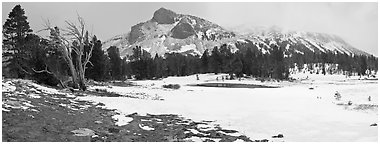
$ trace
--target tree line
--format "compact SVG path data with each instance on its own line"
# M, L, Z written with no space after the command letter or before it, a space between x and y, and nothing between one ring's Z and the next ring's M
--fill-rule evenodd
M229 74L229 78L232 79L245 76L264 77L268 77L276 79L287 79L289 75L289 67L284 60L283 49L274 45L268 54L255 53L249 48L246 52L242 51L232 52L230 47L226 44L224 44L219 47L215 46L211 51L205 50L202 56L196 55L185 55L178 53L167 53L162 57L156 54L153 58L149 53L143 50L138 46L133 49L133 53L129 60L129 63L125 63L127 68L128 66L133 70L125 74L128 76L135 76L136 79L156 79L169 76L184 76L202 73L225 73Z
M283 80L289 78L289 69L294 68L296 63L299 72L303 69L304 64L307 64L309 70L313 69L312 64L318 64L321 70L320 74L334 74L339 72L350 75L367 75L366 70L377 71L377 57L362 55L354 55L354 56L346 54L329 52L316 52L294 53L290 56L286 57L285 45L269 45L271 47L267 53L260 52L258 48L254 46L249 46L236 45L240 50L234 53L233 53L227 44L224 44L219 47L215 46L211 51L205 50L202 56L196 55L185 55L178 53L166 53L163 57L156 54L153 58L148 52L141 49L141 47L137 46L133 49L133 54L129 57L128 62L124 61L123 68L127 69L121 75L138 79L157 79L169 76L184 76L202 73L228 73L230 80L239 77L248 76L262 78L267 78ZM327 72L325 68L325 64L338 64L337 70L333 72Z

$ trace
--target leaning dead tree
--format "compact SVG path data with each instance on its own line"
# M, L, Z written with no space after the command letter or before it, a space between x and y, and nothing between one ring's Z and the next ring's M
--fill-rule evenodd
M90 61L95 42L92 42L92 44L87 52L85 50L85 46L90 45L89 40L93 37L89 38L85 23L82 17L78 16L79 25L69 21L66 21L67 26L66 29L61 29L57 27L51 27L50 23L46 22L44 30L50 31L50 39L53 45L57 47L62 53L62 55L69 67L72 78L73 86L74 88L78 88L82 90L86 90L85 77L85 72L88 64L92 64ZM76 54L72 55L73 51ZM74 56L75 58L71 57Z

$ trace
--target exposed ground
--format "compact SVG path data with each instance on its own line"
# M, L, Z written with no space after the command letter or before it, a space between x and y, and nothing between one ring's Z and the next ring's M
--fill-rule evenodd
M94 92L94 91L83 93L81 92L59 91L55 89L38 85L26 80L18 80L4 79L2 87L3 88L2 95L2 142L44 142L48 141L55 142L151 142L190 141L223 141L227 142L240 141L253 141L244 135L238 134L236 130L224 129L216 124L211 124L211 121L195 121L173 114L165 114L157 115L149 114L142 116L136 113L127 115L123 115L116 110L112 110L104 108L104 104L100 103L80 100L76 98L90 95L94 95L106 97L119 97L123 96L118 94L101 91ZM134 97L133 96L123 95L128 98L139 98L138 96ZM264 139L258 141L268 141Z

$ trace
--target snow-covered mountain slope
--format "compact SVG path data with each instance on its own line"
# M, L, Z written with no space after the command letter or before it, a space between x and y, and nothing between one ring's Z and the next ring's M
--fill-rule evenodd
M272 45L275 45L286 48L286 56L292 56L293 53L315 53L324 52L343 53L351 55L370 55L353 47L338 36L334 35L319 33L305 32L284 30L275 26L268 28L260 27L241 29L234 29L228 30L216 24L201 18L192 15L178 14L170 10L163 8L159 8L153 15L152 19L132 26L129 32L112 38L103 42L103 49L106 50L111 46L115 46L119 48L122 56L131 55L133 47L140 46L150 53L152 57L156 54L162 55L173 52L196 55L201 55L206 49L211 50L216 46L227 44L234 52L243 47L249 47L257 50L263 53L268 53Z
M330 34L311 32L298 31L284 30L275 26L269 28L265 28L261 27L256 29L251 30L250 33L243 35L248 39L252 41L256 44L262 44L264 48L268 48L272 44L285 47L286 51L291 51L299 53L304 53L305 51L318 52L323 52L344 53L350 55L354 54L355 55L370 55L363 51L356 49L341 38L339 36Z

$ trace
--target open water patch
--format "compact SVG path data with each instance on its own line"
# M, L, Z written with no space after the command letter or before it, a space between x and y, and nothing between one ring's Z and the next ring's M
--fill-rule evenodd
M261 85L251 84L245 84L229 83L203 83L199 84L189 84L189 86L193 86L208 87L213 87L230 88L278 88L280 87L272 86Z

